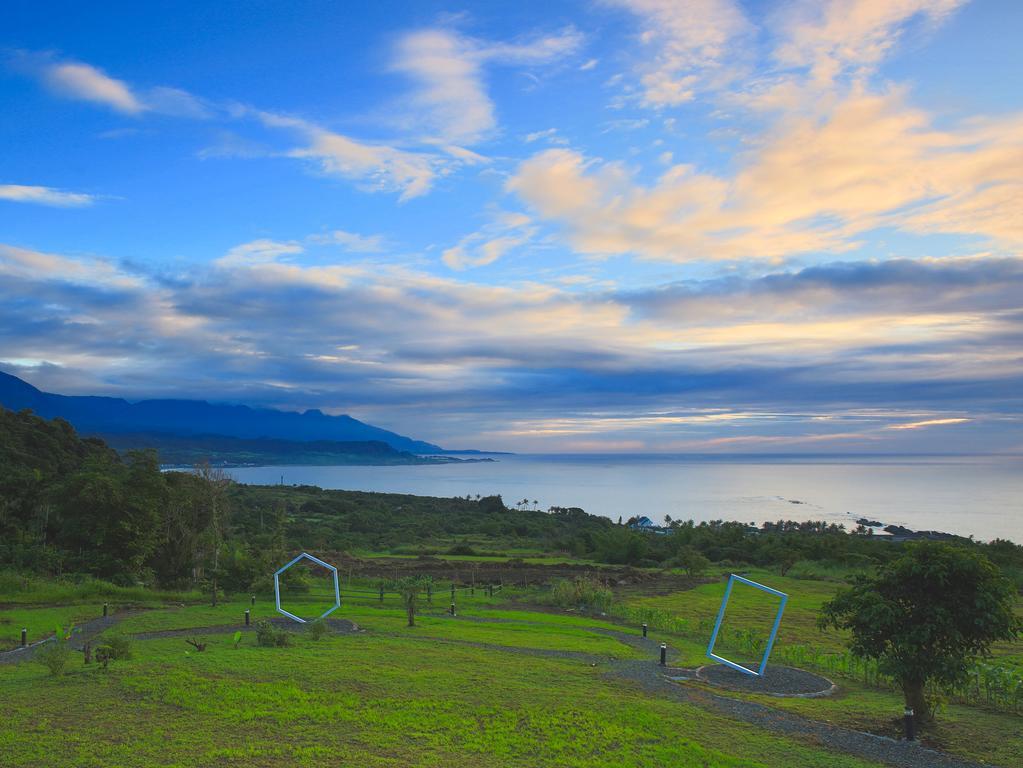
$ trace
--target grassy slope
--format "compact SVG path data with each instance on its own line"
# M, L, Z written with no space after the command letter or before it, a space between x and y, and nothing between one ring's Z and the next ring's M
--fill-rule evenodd
M191 655L181 638L135 642L136 658L105 673L76 666L63 680L53 680L36 664L0 668L0 751L12 766L69 763L75 765L317 765L352 760L364 765L638 765L864 765L699 710L646 695L583 661L532 657L467 644L573 651L600 657L639 658L643 653L593 629L639 630L572 614L533 611L507 603L521 593L513 589L495 597L458 595L458 612L464 618L490 618L499 622L455 621L443 616L450 594L439 588L414 629L407 629L398 599L349 594L337 616L351 619L367 630L365 634L315 643L302 637L294 649L257 649L250 634L236 652L227 636L209 636L210 651ZM931 742L961 756L1008 766L1023 763L1019 718L951 704L945 708ZM762 699L767 704L856 728L893 733L901 702L899 696L843 681L840 695L826 700ZM215 609L203 604L171 605L126 619L116 630L129 633L239 623L248 607L255 619L275 614L272 600L262 595L253 607L247 599L229 600ZM821 636L813 624L817 607L840 585L830 582L784 579L761 571L748 575L791 593L779 643L815 643L840 649L841 636ZM713 620L723 591L723 582L669 595L630 595L630 603L662 607L697 622ZM0 633L34 613L41 632L50 630L56 619L100 614L99 604L85 602L62 607L15 607L0 611ZM771 620L775 603L754 592L737 591L727 617L737 625ZM669 637L685 665L705 663L703 639ZM323 608L324 595L315 592L292 598L291 608L310 616ZM1018 654L1021 647L1009 645L1000 652Z
M255 648L250 638L236 651L225 636L213 638L206 654L187 654L180 639L136 642L136 658L105 672L77 667L61 680L49 679L37 664L0 668L0 749L10 766L69 764L80 766L244 766L354 764L365 766L793 766L864 766L870 764L841 756L824 756L818 748L768 734L698 709L652 697L603 676L601 670L581 661L538 658L460 645L438 645L416 629L385 628L389 635L376 633L314 642L303 638L292 649ZM459 625L474 638L479 625Z
M935 728L924 738L932 745L966 758L1009 766L1023 765L1023 734L1019 717L969 706L949 704L941 709ZM852 680L836 677L841 689L836 697L816 700L751 697L767 705L798 712L807 716L877 733L899 736L901 727L898 719L903 707L902 695L863 686ZM753 570L746 575L750 578L788 593L789 599L779 633L777 650L788 644L816 645L826 651L844 650L844 635L835 631L822 632L815 627L817 609L843 585L836 581L821 581L786 578L762 570ZM694 627L699 620L713 621L723 596L725 584L721 582L702 585L692 590L657 596L632 595L627 601L631 604L662 608L680 616L691 617ZM765 594L747 588L733 591L722 627L748 627L762 630L767 627L777 608L777 601ZM694 666L707 663L705 640L677 637L672 642L682 653L679 664ZM996 656L1023 660L1023 640L1015 643L1000 643L993 649ZM738 661L749 661L733 649L725 655Z

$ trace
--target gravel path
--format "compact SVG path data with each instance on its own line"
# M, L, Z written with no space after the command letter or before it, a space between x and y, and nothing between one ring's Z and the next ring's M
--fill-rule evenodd
M97 636L122 620L138 614L142 611L124 611L81 623L75 626L70 644L74 650L80 650L86 642L90 642ZM24 647L0 653L0 664L11 664L32 659L36 653L53 640L52 636Z
M917 742L900 741L872 734L846 729L806 718L757 703L729 698L679 684L668 679L655 662L617 662L608 673L610 676L631 681L652 694L661 695L676 701L690 703L752 724L771 731L798 738L829 749L901 768L985 768L981 764L960 760L924 747Z

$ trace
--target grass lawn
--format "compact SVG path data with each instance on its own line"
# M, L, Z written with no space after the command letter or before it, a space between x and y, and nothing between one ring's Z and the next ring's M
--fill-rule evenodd
M437 644L420 632L428 627L403 630L371 626L368 634L318 641L300 638L293 648L257 648L249 636L236 651L227 637L214 637L205 654L188 653L180 639L136 642L134 660L113 665L109 671L79 667L58 680L34 663L0 668L0 752L10 768L41 765L108 766L310 766L333 765L388 766L720 766L866 766L872 763L822 752L819 747L767 733L697 708L650 696L581 661L532 657L462 645ZM500 644L511 644L512 626L492 625L507 635Z
M938 748L964 758L1005 766L1023 765L1023 720L1020 716L973 706L946 704L940 708L935 724L924 736L924 741ZM865 686L854 680L835 677L841 689L837 696L820 699L787 699L763 696L744 696L773 707L797 712L807 717L830 722L847 727L898 737L901 733L902 695ZM787 593L789 598L779 632L776 651L782 651L786 644L816 646L827 652L845 650L845 635L834 631L822 632L815 627L819 607L843 586L840 581L786 578L763 570L752 570L744 576ZM711 662L704 656L710 628L724 594L725 582L723 577L719 582L701 585L691 590L656 596L628 595L627 604L662 609L689 620L692 627L704 627L686 636L671 635L668 642L680 650L679 665L697 666ZM766 636L778 604L777 598L738 584L733 590L722 627L722 635L730 628L751 628ZM994 655L1002 659L1023 659L1023 640L1012 643L999 643L993 649ZM737 661L753 661L725 644L726 656Z
M77 654L64 678L51 678L40 664L0 665L0 764L5 768L46 765L93 766L438 766L686 766L827 766L833 768L873 765L803 740L780 736L702 709L655 695L609 673L612 659L644 659L651 655L599 630L640 635L639 625L516 603L534 593L510 588L495 596L458 594L456 619L445 614L451 595L438 587L432 605L423 600L416 627L409 629L398 597L349 594L333 617L351 619L365 632L318 641L296 634L292 648L258 648L251 632L235 650L228 635L208 635L208 651L196 654L180 637L135 641L133 660L114 663L109 671L82 666ZM1016 716L951 703L940 710L938 724L924 736L931 745L964 758L1010 767L1023 764L1023 720ZM838 678L842 691L833 698L806 700L741 695L773 707L855 729L897 736L901 696ZM126 634L242 624L246 608L254 621L277 615L272 595L237 596L213 608L204 602L165 604L165 594L134 604L150 608L124 619L113 631ZM668 595L644 595L635 586L623 597L629 605L656 608L685 618L691 630L683 636L650 629L651 641L666 640L679 654L675 663L693 667L706 663L706 639L724 591L724 580ZM754 570L749 577L790 594L778 644L817 644L840 651L844 638L816 630L816 611L841 585L834 581L785 578ZM55 625L100 616L102 600L87 602L80 593L65 607L17 605L0 610L0 643L27 625L33 637L51 633ZM724 627L756 628L772 619L778 602L753 589L735 589ZM333 597L321 584L308 593L290 595L288 607L303 615L316 616ZM582 653L593 659L526 655L528 649ZM1001 655L1021 655L1019 643L998 647ZM369 584L349 588L373 591Z

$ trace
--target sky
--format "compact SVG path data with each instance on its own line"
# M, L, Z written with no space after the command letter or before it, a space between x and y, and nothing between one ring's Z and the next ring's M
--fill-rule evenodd
M595 0L591 2L149 2L65 3L7 0L0 24L0 367L47 391L140 398L181 397L350 415L446 447L539 452L856 453L1023 452L1023 88L1023 4L1015 0Z

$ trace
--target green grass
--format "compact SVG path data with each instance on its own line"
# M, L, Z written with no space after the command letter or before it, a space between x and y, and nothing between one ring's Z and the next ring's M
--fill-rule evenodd
M573 611L537 610L514 601L529 598L531 591L509 589L490 599L480 589L474 598L459 592L457 618L445 615L450 593L438 586L432 606L423 600L415 628L409 628L398 598L348 595L335 617L352 619L364 633L315 641L298 634L291 649L262 649L248 633L236 651L228 635L210 635L208 651L196 654L179 638L137 641L132 662L115 662L109 672L76 666L61 680L49 678L41 664L0 666L0 750L5 768L57 764L80 766L243 766L351 764L370 766L796 766L862 767L869 764L639 690L624 680L607 675L610 659L641 659L650 655L598 630L640 634L639 621L588 617ZM938 724L924 735L930 744L961 757L1006 767L1023 762L1019 717L951 703L940 710ZM655 609L685 619L685 634L650 629L652 641L666 640L679 654L673 663L692 667L706 663L705 644L725 586L722 581L667 595L644 595L634 586L625 597L629 609ZM896 735L901 696L838 678L842 691L835 698L810 700L744 696L771 706L848 727ZM162 607L150 592L149 610L121 621L114 632L134 633L241 623L248 608L254 620L277 615L271 595L233 597L213 608L204 602ZM828 650L842 650L843 636L816 630L816 610L840 585L840 581L786 578L754 570L748 576L791 594L778 643L821 644ZM56 624L101 615L101 604L76 593L72 604L59 607L20 605L0 611L0 639L20 631L19 623L48 635ZM771 619L777 604L768 595L737 589L733 593L725 626L740 627ZM310 593L285 595L288 608L312 616L331 600L332 589L317 583ZM586 654L587 659L526 655L528 649ZM1019 657L1019 643L998 647L1003 656ZM371 590L378 582L364 581L349 588Z
M418 616L416 628L407 628L405 610L392 604L381 606L373 604L357 605L347 604L330 617L348 619L374 633L408 635L417 637L582 653L620 658L644 658L643 654L611 637L588 629L594 626L615 630L614 624L587 622L582 619L559 621L560 617L520 612L487 611L479 608L463 610L456 619L444 615L440 607L428 607ZM129 634L243 623L244 610L250 609L253 624L260 619L278 616L271 601L258 601L254 607L247 601L228 601L215 608L205 605L151 611L126 619L118 625L116 631ZM472 617L506 619L498 623L471 621Z
M1020 737L1020 718L1014 715L988 711L975 707L952 704L941 706L934 724L921 733L921 740L927 745L950 753L962 758L996 765L1013 766L1023 765L1023 741ZM831 722L845 727L897 737L901 736L903 701L900 694L869 688L848 680L839 680L840 688L836 696L819 699L787 699L764 696L749 696L745 697L773 707L798 713L810 718Z
M951 703L941 707L935 724L924 737L933 746L967 759L1008 766L1023 765L1023 737L1019 716L980 707ZM764 704L848 727L895 736L899 735L903 701L900 693L866 686L854 679L835 677L842 691L835 697L809 700L750 696ZM822 632L815 627L818 610L843 584L839 579L813 580L808 572L786 577L762 570L753 570L745 574L753 580L786 592L789 596L775 648L774 663L781 663L786 647L799 645L817 647L826 653L846 650L846 634L835 631ZM646 596L634 592L626 597L626 607L659 609L683 621L689 632L670 635L669 642L681 652L677 664L694 667L711 662L705 657L706 644L726 586L724 580L668 595ZM722 626L723 645L718 648L735 661L752 660L727 642L728 629L755 628L765 636L778 605L777 600L752 588L734 587ZM1000 660L1023 660L1023 641L996 644L992 652Z
M171 601L181 602L200 599L201 595L194 591L160 591L142 587L122 587L99 579L87 578L78 581L47 579L18 574L8 571L0 571L0 606L87 603L99 602L156 604Z
M750 766L808 766L861 767L872 763L825 753L819 747L764 732L691 706L652 697L580 661L530 657L461 645L438 644L419 635L385 636L374 626L368 634L313 642L303 638L291 649L258 649L248 637L238 651L231 648L229 638L212 638L207 652L187 654L180 640L138 641L134 661L114 664L110 671L78 668L60 680L50 679L37 664L0 668L0 750L10 768L41 765L108 766L308 766L357 764L364 766L699 766L707 768Z
M833 596L842 585L838 582L805 580L786 577L762 570L749 570L746 574L750 579L787 593L789 597L778 634L777 645L811 642L827 650L839 651L844 649L844 636L836 631L820 632L816 626L817 615L821 605ZM688 619L694 635L708 638L724 594L726 583L724 579L714 583L703 584L693 589L660 596L630 596L626 601L629 606L662 609L674 615ZM745 585L739 584L732 591L721 631L744 628L759 629L765 637L778 608L779 599Z
M54 634L55 629L58 625L64 628L71 624L78 624L85 620L102 616L102 607L95 605L73 605L64 607L30 608L20 608L0 611L0 651L8 650L19 646L22 627L28 630L27 639L30 644Z

